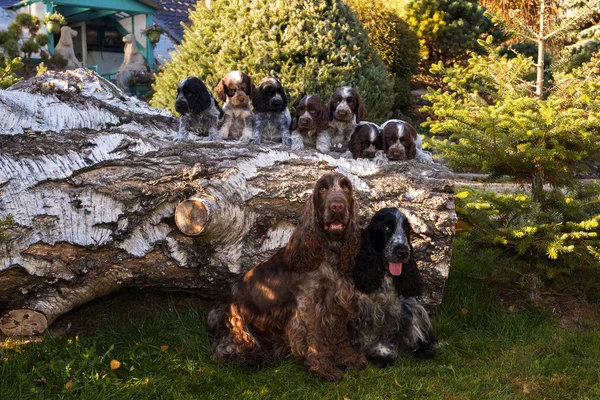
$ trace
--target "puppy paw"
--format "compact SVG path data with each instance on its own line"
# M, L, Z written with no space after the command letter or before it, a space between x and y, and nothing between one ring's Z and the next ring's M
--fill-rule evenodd
M342 362L338 365L342 368L346 370L361 370L366 367L368 362L367 358L364 354L360 353L354 353L354 354L340 361Z
M342 158L349 159L353 159L353 154L348 150L342 154L341 157Z
M321 366L309 368L309 374L318 378L322 379L326 381L333 382L341 381L344 376L344 371L332 365L321 365Z

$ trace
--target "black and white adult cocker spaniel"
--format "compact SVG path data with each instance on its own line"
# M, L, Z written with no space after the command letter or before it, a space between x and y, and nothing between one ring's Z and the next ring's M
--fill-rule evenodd
M195 77L185 77L179 84L177 88L177 96L175 102L175 110L181 114L180 119L177 141L188 139L190 132L196 135L203 136L208 136L208 140L219 140L219 135L217 126L219 118L223 116L223 112L216 102L210 91L209 91L201 80Z
M396 208L384 208L376 213L367 227L362 230L362 242L353 273L353 278L358 299L359 311L358 315L350 324L351 343L359 351L365 353L371 363L384 367L394 364L398 355L398 351L403 351L420 358L430 358L434 357L437 340L431 330L431 323L425 308L414 298L420 294L421 280L413 254L413 248L410 241L410 225L406 217Z
M291 116L288 107L288 100L283 87L277 78L270 76L263 79L255 89L252 94L252 103L254 110L254 127L252 143L257 144L264 142L282 143L287 146L291 146L291 136L289 128L291 121Z

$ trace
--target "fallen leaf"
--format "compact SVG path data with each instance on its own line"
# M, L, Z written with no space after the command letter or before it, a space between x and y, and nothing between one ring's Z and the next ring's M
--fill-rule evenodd
M525 384L523 386L523 393L527 394L531 393L531 389Z
M166 352L168 350L169 346L167 345L164 345L160 346L160 347L163 352Z
M110 363L111 370L115 370L119 368L121 365L122 364L118 361L113 359Z
M47 382L45 378L44 377L41 377L35 381L40 384L45 384L43 385L47 384Z
M398 382L396 378L395 379L394 381L395 383L398 387L402 387L402 385Z
M74 382L71 380L69 381L65 384L65 389L69 389L73 387L74 386Z
M461 308L461 313L462 315L466 315L468 312L468 310L464 308Z

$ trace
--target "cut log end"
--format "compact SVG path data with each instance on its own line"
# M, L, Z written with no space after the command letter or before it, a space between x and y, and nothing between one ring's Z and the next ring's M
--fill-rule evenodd
M209 220L210 216L209 210L201 198L193 197L182 202L176 207L175 214L175 222L180 231L186 235L191 236L199 235L204 229Z
M45 315L37 311L24 309L19 310L13 310L4 315L0 321L0 329L4 335L11 336L30 336L43 333L49 324Z

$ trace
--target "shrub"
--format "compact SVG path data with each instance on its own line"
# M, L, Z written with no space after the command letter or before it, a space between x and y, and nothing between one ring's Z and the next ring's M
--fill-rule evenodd
M395 96L394 108L402 108L410 105L410 90L407 86L411 76L417 72L419 57L419 43L416 33L411 30L407 23L400 18L397 14L387 8L381 0L366 2L359 0L345 0L346 3L357 16L360 21L368 32L369 41L386 66L389 73L395 76L394 92Z
M417 33L421 47L421 55L425 60L425 64L432 64L440 61L447 63L462 59L471 51L480 52L482 49L477 40L485 37L493 31L493 24L484 14L486 9L479 5L476 0L413 0L406 5L405 18L410 27Z
M313 93L322 97L325 102L340 85L353 85L367 103L367 116L369 120L382 120L391 106L389 100L392 96L392 82L382 62L368 42L368 37L352 12L343 3L336 1L281 0L277 1L263 0L226 0L215 2L209 10L200 4L190 15L191 26L185 28L183 41L172 61L167 63L159 73L154 88L156 92L151 102L153 106L166 108L174 112L173 108L177 85L184 77L195 76L203 80L208 88L214 88L220 79L229 71L240 70L250 74L256 82L268 75L277 75L290 95L292 104L306 94Z
M520 275L534 274L540 277L551 279L563 274L569 274L578 268L597 268L600 262L600 186L596 185L579 186L572 191L564 192L556 190L546 191L541 202L532 202L530 196L522 193L506 194L489 193L473 190L464 190L456 195L456 210L459 217L467 225L467 241L474 251L495 248L501 251L504 262L498 268L504 268Z
M44 48L49 42L49 37L45 34L39 34L40 24L40 20L37 16L21 13L15 19L8 27L5 31L0 31L0 46L2 46L4 55L12 59L19 59L19 63L9 63L5 65L12 65L11 70L15 71L25 65L25 76L34 75L35 71L34 64L30 60L35 53L39 53L41 58L48 66L61 68L66 65L66 60L58 54L52 55ZM23 29L28 29L29 37L23 37ZM12 82L10 77L7 82ZM17 81L12 80L13 83Z
M452 167L478 169L494 176L507 175L517 180L530 180L534 197L542 190L542 182L557 187L568 187L574 184L574 173L587 171L591 163L600 158L600 75L597 67L600 63L598 59L570 73L554 73L552 86L547 88L547 95L540 99L535 93L535 83L527 79L535 68L533 60L520 55L510 59L506 56L499 56L498 50L487 43L489 55L473 55L465 67L445 68L441 63L432 67L432 72L441 75L449 87L448 91L428 89L428 94L424 97L433 104L423 109L433 115L425 124L429 126L432 133L438 136L436 146L442 150L443 156Z

